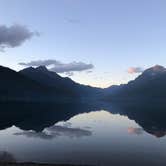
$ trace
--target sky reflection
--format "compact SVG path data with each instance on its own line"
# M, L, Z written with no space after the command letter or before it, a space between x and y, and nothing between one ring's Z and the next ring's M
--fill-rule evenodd
M165 156L166 152L166 138L164 137L159 139L156 137L146 132L133 120L129 120L126 116L122 116L117 114L115 115L106 111L102 110L93 112L79 114L72 117L66 121L60 121L49 127L46 127L42 132L36 132L32 130L22 130L14 126L5 130L0 130L0 144L1 150L5 151L6 149L15 157L17 161L31 161L55 163L89 164L94 165L99 164L103 166L113 164L119 165L123 163L130 165L137 163L140 165L144 165L156 163L159 165L166 164Z

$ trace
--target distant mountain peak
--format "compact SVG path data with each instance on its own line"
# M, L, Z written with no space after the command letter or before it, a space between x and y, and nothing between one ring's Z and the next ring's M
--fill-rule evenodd
M161 72L166 71L166 68L160 65L156 65L151 68L150 69L157 72Z
M29 70L34 70L34 68L32 67L29 67L25 69Z
M145 73L147 75L154 76L160 74L166 73L166 68L160 65L156 65L148 69L143 72L143 76Z
M27 72L31 72L35 70L35 68L31 67L27 67L29 68L25 68L19 71L21 72L21 73L26 71Z
M36 68L36 70L43 71L47 71L49 70L45 67L47 66L40 66Z

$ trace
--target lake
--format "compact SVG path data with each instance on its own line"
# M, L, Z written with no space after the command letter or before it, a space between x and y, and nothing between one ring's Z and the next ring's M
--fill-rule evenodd
M30 162L53 163L84 164L101 166L120 165L162 165L166 165L166 112L165 108L157 106L133 105L130 106L126 105L121 106L95 105L82 104L62 105L35 105L21 104L17 104L1 105L2 111L1 109L0 128L0 156L1 160L14 160L20 162Z

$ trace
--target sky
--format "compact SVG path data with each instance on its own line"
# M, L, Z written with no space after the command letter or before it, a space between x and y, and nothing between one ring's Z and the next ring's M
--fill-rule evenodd
M35 67L41 64L45 64L50 70L57 72L63 76L68 76L77 82L93 86L103 87L107 87L114 84L126 83L136 77L145 69L157 64L166 66L166 0L0 0L0 65L6 66L18 71L31 65Z

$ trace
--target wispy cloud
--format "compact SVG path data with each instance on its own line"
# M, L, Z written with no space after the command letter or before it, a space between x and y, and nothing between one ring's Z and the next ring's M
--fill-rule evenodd
M45 66L51 71L53 71L59 73L64 73L71 76L72 74L73 76L73 72L77 72L84 71L95 68L93 64L89 64L82 62L78 62L74 61L69 63L63 63L59 61L51 59L48 60L41 60L33 61L26 63L22 62L18 64L24 66L26 66L31 67L29 66L36 67L41 66Z
M88 74L94 72L91 70L87 70L86 73Z
M34 36L39 35L39 33L37 32L33 32L31 31L25 26L17 24L15 24L9 27L5 25L0 25L0 47L1 51L4 51L5 48L12 48L17 47L21 45L27 40L33 37Z
M130 74L141 73L145 70L144 69L140 67L132 67L128 68L127 72Z
M68 76L73 76L75 74L72 72L66 72L64 73Z
M65 18L65 21L72 24L76 24L80 23L80 20L79 19L69 18Z

